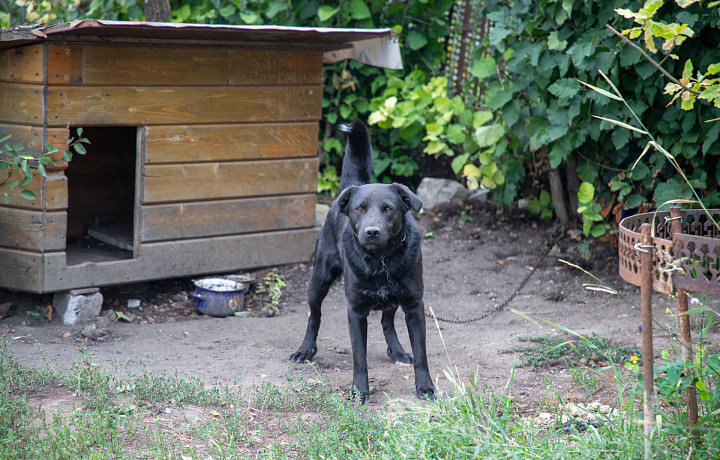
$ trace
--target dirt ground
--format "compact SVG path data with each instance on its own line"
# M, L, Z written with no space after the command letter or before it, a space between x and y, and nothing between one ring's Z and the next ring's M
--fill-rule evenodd
M640 346L639 311L611 294L586 290L582 284L595 281L578 270L558 261L559 257L579 263L638 304L640 292L617 277L617 256L608 242L599 242L590 248L591 257L586 260L579 253L576 241L565 233L555 238L550 254L546 243L557 234L550 225L521 215L500 215L488 204L461 216L420 216L421 231L430 234L423 242L426 310L445 318L471 318L481 316L512 295L530 269L535 271L508 305L478 321L461 324L428 320L427 337L430 370L442 392L451 389L444 372L450 368L464 380L474 374L497 391L510 391L520 406L532 409L548 397L548 384L567 401L611 403L617 395L615 382L606 371L590 374L599 377L600 391L591 396L574 383L563 361L537 368L517 368L508 389L517 354L498 352L520 345L519 337L556 336L574 338L549 322L588 336L593 333L610 340L613 346ZM238 382L246 389L265 381L283 383L288 375L299 374L315 379L313 366L289 363L288 357L299 346L305 330L308 311L305 292L311 264L295 264L276 268L287 280L278 317L266 317L259 310L263 297L251 297L247 317L213 318L196 314L187 293L192 287L188 278L101 289L106 301L101 315L95 323L65 327L55 314L50 323L43 315L52 297L5 292L2 301L15 304L0 322L0 335L22 364L67 368L89 354L92 359L119 372L148 370L182 376L196 375L212 385L216 378L225 383ZM337 390L348 391L352 377L352 364L342 285L334 286L324 304L315 364ZM370 404L380 407L389 398L411 398L414 390L413 367L391 363L387 355L378 313L369 319L368 362L373 394ZM655 295L655 316L661 323L674 324L673 318L665 313L666 305L673 309L673 301ZM410 350L403 316L400 310L396 319L402 344ZM656 330L656 354L669 343L669 334ZM127 309L127 299L141 299L141 309ZM593 371L608 363L584 362L580 366ZM271 270L267 268L253 272L259 279ZM133 321L118 320L117 311Z

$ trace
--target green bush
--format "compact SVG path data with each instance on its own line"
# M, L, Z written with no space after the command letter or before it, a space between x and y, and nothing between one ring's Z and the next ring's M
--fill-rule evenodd
M568 202L579 204L585 216L592 214L590 223L585 222L585 234L604 234L604 221L598 210L620 202L624 208L635 208L646 202L662 203L670 199L689 197L691 191L672 168L663 168L665 160L661 152L652 151L632 170L632 165L644 150L647 140L635 133L592 118L591 113L626 122L631 118L622 104L582 88L577 80L596 84L599 70L609 75L651 132L655 133L665 148L674 154L696 188L703 191L703 199L709 207L720 204L717 185L720 175L717 144L720 123L703 123L718 116L708 104L690 113L675 105L667 106L671 99L663 94L666 80L638 51L625 44L604 26L610 24L619 29L632 23L615 12L616 7L638 11L643 4L632 1L548 1L540 3L521 0L512 2L489 1L484 3L482 12L492 21L492 29L476 52L476 60L487 60L488 50L499 71L481 80L485 89L482 99L484 106L496 112L506 128L505 136L511 139L508 149L496 160L503 171L519 157L526 166L541 157L547 160L549 168L560 168L570 177L593 188L592 202L577 201L579 189L566 189ZM658 21L664 18L689 24L703 40L689 40L675 50L679 59L666 59L662 64L671 74L682 75L683 63L690 58L700 69L720 60L718 24L720 14L716 8L708 10L694 4L684 9L666 4L657 14ZM509 204L521 191L524 175L506 175L507 179L495 194L497 200Z

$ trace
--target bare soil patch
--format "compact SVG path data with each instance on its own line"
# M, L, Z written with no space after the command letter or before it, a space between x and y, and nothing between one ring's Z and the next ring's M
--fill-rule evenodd
M426 309L443 318L468 319L492 312L515 291L531 269L532 275L507 305L481 320L459 324L427 320L429 367L441 391L451 390L443 371L450 369L465 380L473 374L496 391L510 391L521 408L533 409L551 398L548 387L568 401L611 403L617 395L617 384L606 371L597 371L608 363L584 360L576 365L599 377L599 390L591 396L571 378L567 363L561 359L538 368L513 368L519 361L518 353L499 353L519 345L518 337L556 336L576 340L558 325L584 335L598 334L615 346L640 346L639 311L613 295L586 290L582 284L595 281L580 271L558 261L559 257L578 263L635 301L640 294L617 276L617 257L609 242L597 242L591 247L589 260L581 256L575 240L565 233L558 238L551 225L520 215L500 215L487 204L464 215L438 216L425 215L419 218L420 229L429 236L423 243ZM28 365L68 367L88 355L105 366L113 363L134 373L144 370L202 378L207 382L240 382L245 389L265 381L283 383L289 375L300 374L313 379L317 370L325 374L335 390L348 391L352 378L352 363L342 284L333 287L325 302L314 366L290 363L287 358L301 343L307 320L305 289L311 268L310 263L275 267L287 282L278 317L267 317L262 311L263 295L250 296L245 317L212 318L197 314L186 294L193 288L189 278L101 289L106 300L101 317L91 325L65 326L54 316L52 323L42 317L52 297L5 292L3 300L15 305L0 322L0 333L20 362ZM378 407L390 398L411 398L414 390L413 367L393 364L388 359L378 313L369 318L368 359L371 387L376 388L370 403ZM673 325L672 317L664 315L666 304L672 307L672 301L656 295L656 319ZM402 312L396 317L401 342L410 349ZM672 337L656 330L658 354ZM141 309L127 308L128 299L140 299ZM270 271L272 267L252 272L259 280ZM118 319L118 312L133 320L129 323ZM552 240L553 250L548 252L547 242Z

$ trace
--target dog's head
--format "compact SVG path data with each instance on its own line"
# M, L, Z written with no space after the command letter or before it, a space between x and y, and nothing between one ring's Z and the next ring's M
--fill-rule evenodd
M394 236L398 236L404 227L405 214L411 210L418 212L422 206L421 200L404 185L395 183L390 185L382 184L372 184L349 187L340 194L335 203L338 207L339 212L348 216L350 225L358 241L363 248L371 252L383 249Z

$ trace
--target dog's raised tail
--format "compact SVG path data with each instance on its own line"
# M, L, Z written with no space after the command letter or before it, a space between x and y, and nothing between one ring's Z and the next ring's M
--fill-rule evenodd
M343 158L340 182L339 185L339 192L350 186L370 184L372 172L372 150L369 133L365 125L358 118L349 123L340 125L339 129L347 134L347 142L345 154Z

